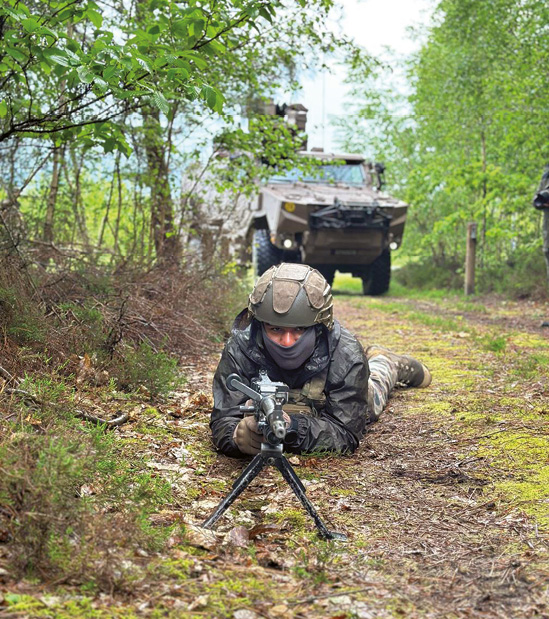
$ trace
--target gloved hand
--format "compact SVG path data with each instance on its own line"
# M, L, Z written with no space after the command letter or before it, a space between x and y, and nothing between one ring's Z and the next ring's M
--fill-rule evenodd
M233 436L233 438L239 450L243 453L253 455L259 453L261 445L263 441L263 434L257 431L257 422L253 416L243 417L236 427Z

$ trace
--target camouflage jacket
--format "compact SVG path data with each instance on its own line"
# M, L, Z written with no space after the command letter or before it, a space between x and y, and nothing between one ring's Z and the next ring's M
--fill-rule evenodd
M305 364L297 370L284 371L274 363L264 348L261 331L256 321L242 325L243 311L235 322L231 337L226 345L213 380L214 407L210 423L214 443L221 452L234 457L243 456L232 439L235 428L243 416L238 407L248 399L244 394L226 389L225 380L230 373L237 373L248 382L259 374L259 369L266 369L271 380L285 382L295 394L317 376L322 376L324 396L319 407L311 404L309 414L297 413L291 415L292 422L284 442L285 451L296 454L315 451L352 452L356 449L370 420L367 407L369 369L362 346L353 335L336 321L331 332L321 325L316 325L317 335L314 352Z

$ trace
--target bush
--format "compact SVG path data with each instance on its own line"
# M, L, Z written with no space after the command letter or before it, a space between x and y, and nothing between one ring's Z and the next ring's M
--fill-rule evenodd
M535 251L530 248L526 248L516 251L512 259L500 263L482 265L479 259L476 269L476 292L481 293L495 292L513 298L518 298L532 295L546 297L548 289L546 270L543 256L540 251ZM411 262L393 271L393 278L402 285L410 288L463 289L464 283L463 265L451 263L439 267L432 262Z
M542 297L547 296L548 290L546 267L542 252L536 248L522 248L515 251L512 258L501 264L490 265L479 271L477 279L479 290L483 292L494 292L515 298L521 298L534 295Z
M0 287L0 327L5 331L7 335L15 340L19 344L25 344L33 342L44 342L47 333L46 324L43 316L34 303L19 294L12 288L4 288Z
M459 267L453 263L442 267L436 265L431 261L427 262L410 262L403 266L393 271L393 276L396 281L407 288L432 289L458 289L463 287L463 275Z
M151 396L165 396L172 390L178 378L177 359L162 351L156 352L150 344L143 342L136 349L127 347L124 352L118 353L117 358L120 363L113 364L111 373L117 380L119 386L124 389L131 389L135 390L143 386ZM179 381L184 379L179 376Z
M171 489L167 483L134 469L123 456L121 446L112 433L76 420L71 415L66 403L60 400L37 411L20 404L17 423L12 426L4 420L1 425L2 437L0 444L0 503L3 507L0 513L0 528L8 533L11 543L11 567L14 575L65 579L77 583L92 581L102 587L122 586L124 577L120 572L121 554L134 551L137 546L158 546L170 531L151 530L147 524L148 515L171 499Z

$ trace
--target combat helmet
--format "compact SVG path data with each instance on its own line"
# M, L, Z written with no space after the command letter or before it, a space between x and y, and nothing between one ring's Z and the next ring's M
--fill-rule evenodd
M288 263L283 263L267 270L259 279L249 297L248 310L259 321L282 327L306 327L318 324L323 324L329 329L333 329L333 300L330 286L319 271L307 265Z

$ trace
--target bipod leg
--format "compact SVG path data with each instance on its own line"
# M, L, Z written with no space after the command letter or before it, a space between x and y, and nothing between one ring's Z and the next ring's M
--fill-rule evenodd
M233 484L233 489L220 503L212 514L202 525L205 528L212 528L221 516L247 487L251 482L261 471L267 465L267 461L260 452L253 459Z
M324 539L332 539L336 540L347 541L347 535L334 531L330 531L326 526L318 514L315 508L306 496L305 489L297 474L283 454L273 459L275 460L272 463L280 472L293 491L314 521L320 536Z

